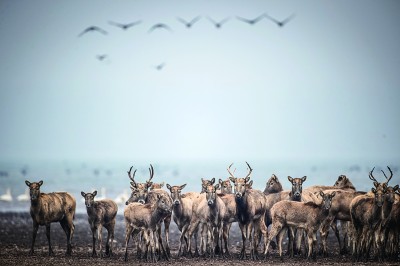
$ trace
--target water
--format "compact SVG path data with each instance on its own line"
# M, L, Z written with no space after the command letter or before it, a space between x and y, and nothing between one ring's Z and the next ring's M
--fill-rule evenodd
M0 201L0 212L13 211L29 211L30 201L22 202L17 200L17 196L22 194L26 191L25 179L33 183L43 179L44 183L41 188L42 192L68 191L77 199L77 213L86 212L80 191L89 192L96 190L100 196L104 190L107 198L115 199L125 191L130 193L129 180L127 173L132 163L120 161L112 162L76 162L64 161L62 162L0 162L0 172L6 172L9 176L0 175L0 195L4 195L9 188L13 199L11 202ZM266 181L273 173L277 175L283 185L284 189L290 189L290 184L286 176L298 177L307 176L307 180L302 187L306 187L317 184L333 185L339 175L344 174L348 176L358 190L370 190L373 182L368 179L368 172L375 166L374 176L381 181L385 180L380 170L385 170L389 175L385 164L375 165L370 162L353 163L337 161L325 161L321 162L313 161L306 162L302 161L267 161L265 162L249 162L253 170L251 177L254 183L252 187L263 190ZM200 191L200 178L210 179L214 177L218 180L220 178L225 180L228 176L226 169L231 162L190 162L180 163L167 163L153 164L155 173L152 181L159 183L164 182L173 185L187 184L185 191ZM133 165L133 170L138 169L135 178L136 182L145 182L149 177L148 164L141 163ZM245 162L235 162L231 169L236 169L235 176L244 176L248 173ZM400 183L398 173L399 165L389 165L395 174L390 183L392 185ZM119 210L122 214L123 204L121 204Z

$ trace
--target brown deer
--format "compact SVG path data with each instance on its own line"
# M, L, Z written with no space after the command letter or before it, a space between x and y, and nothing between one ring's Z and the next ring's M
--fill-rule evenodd
M190 225L188 234L189 238L189 248L190 246L190 240L194 232L199 226L204 229L203 225L207 225L208 234L209 238L207 245L202 246L209 246L209 252L211 257L215 257L215 244L219 245L218 244L220 238L220 234L222 230L223 220L226 210L224 202L220 198L216 192L219 188L219 184L215 185L208 185L205 189L205 196L194 210ZM204 238L202 237L201 243L204 243ZM200 250L204 251L204 248Z
M166 216L171 214L171 206L165 200L161 195L156 195L157 201L155 204L150 203L144 204L136 203L132 203L128 204L124 211L125 224L126 228L125 249L125 262L128 258L128 245L131 235L134 239L138 234L138 233L143 231L143 239L146 246L146 257L148 260L148 251L150 246L150 259L156 263L154 238L154 233L157 229L157 226L161 221ZM168 257L165 250L163 250L164 256Z
M374 168L369 172L369 178L374 181L375 188L370 189L373 194L369 193L355 197L350 204L350 209L352 224L354 228L355 238L353 241L353 255L355 260L359 261L363 255L366 259L367 257L373 240L374 231L378 230L378 228L381 222L382 210L385 201L386 187L386 183L380 183L374 178L372 173ZM376 238L374 242L377 249L380 249L378 240Z
M250 259L257 259L257 255L258 237L260 233L264 238L264 242L267 237L267 229L265 223L266 202L265 195L260 191L248 188L248 184L250 179L250 176L253 170L246 161L249 170L248 174L243 178L236 178L230 170L232 164L226 169L230 175L230 180L234 185L235 199L237 210L238 223L242 233L242 247L240 257L243 260L246 256L246 239L249 239L250 245ZM254 235L252 239L252 231L254 227ZM265 252L265 245L264 250Z
M233 190L232 192L232 186L230 181L229 178L226 180L219 179L220 188L220 192L219 190L218 193L223 194L232 194Z
M308 187L304 189L304 192L317 194L321 191L327 190L330 189L339 189L350 190L355 191L356 190L354 186L348 177L344 175L340 175L334 185L332 186L316 185Z
M300 228L306 231L308 242L308 259L312 258L316 259L316 234L320 225L329 214L329 210L331 207L332 199L335 195L335 192L329 193L325 193L321 191L320 194L323 200L321 205L319 205L313 202L301 202L285 200L278 202L271 208L272 222L272 227L267 242L267 251L270 241L277 235L279 235L278 239L279 253L281 259L283 259L282 254L282 242L284 230L285 227ZM292 239L294 236L292 232Z
M179 186L172 186L168 184L166 186L170 191L173 204L172 211L173 209L173 219L177 225L181 233L179 246L178 253L178 257L185 254L188 246L188 240L186 234L189 227L192 216L192 210L193 202L190 198L183 195L181 193L186 184ZM186 244L186 249L182 250L183 240Z
M266 186L263 193L266 195L267 195L280 192L283 191L282 185L279 180L277 176L274 174L272 174L272 175L266 183Z
M337 189L329 189L327 190L323 190L324 194L329 194L335 192L335 196L332 200L332 205L328 216L321 225L320 230L321 241L322 245L321 250L324 256L328 255L327 243L327 239L330 226L332 226L332 223L336 224L335 222L336 220L345 221L351 221L350 208L351 201L356 197L360 195L365 195L367 192L360 191L356 191ZM334 226L334 231L339 243L340 250L341 254L344 254L346 249L344 243L342 243L336 226Z
M30 212L33 222L32 245L29 254L34 254L34 244L39 226L46 225L46 235L48 240L49 250L49 255L54 255L53 251L51 247L50 236L50 225L54 222L59 222L67 237L67 249L66 254L71 256L72 250L71 241L73 236L75 225L74 227L73 221L75 214L76 202L73 196L66 192L41 193L40 191L43 181L35 182L32 183L26 180L25 183L29 187L31 203Z
M150 163L149 173L150 175L148 180L144 183L138 183L134 181L135 174L137 170L135 170L131 175L132 166L128 172L128 177L130 178L131 182L130 181L132 193L130 199L126 202L132 202L136 201L143 204L151 202L157 201L153 195L152 200L149 200L149 195L152 192L162 195L166 201L170 203L172 208L172 203L170 198L167 192L161 189L154 188L149 194L149 189L153 184L152 179L154 175L154 168ZM168 255L167 260L170 256L169 237L169 228L171 221L171 215L167 215L163 220L164 224L164 231L166 246L166 250ZM157 232L161 232L161 225L157 231ZM161 237L161 233L160 235L157 237Z
M155 189L162 189L162 187L163 187L165 183L164 182L160 183L155 183L153 182L149 188L150 192L151 191Z
M97 194L97 190L92 193L86 193L82 191L81 194L85 200L85 204L88 216L88 221L91 228L93 242L92 255L94 258L97 254L95 245L96 241L95 235L97 230L97 236L99 244L100 256L103 257L102 244L102 227L106 228L108 233L107 235L106 248L105 256L112 256L112 250L114 235L115 220L118 209L117 204L113 201L109 199L105 199L97 201L94 200Z

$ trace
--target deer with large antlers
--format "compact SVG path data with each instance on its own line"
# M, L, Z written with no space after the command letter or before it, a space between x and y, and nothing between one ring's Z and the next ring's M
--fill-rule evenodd
M369 178L374 182L374 186L371 190L372 193L368 193L365 195L358 196L353 199L350 205L350 209L352 222L356 235L353 244L353 254L355 259L359 260L362 256L367 257L369 253L372 243L373 243L376 251L381 249L379 238L375 234L379 229L382 221L382 217L386 200L387 184L393 176L393 173L389 179L384 173L387 182L379 183L373 175L374 168L369 173Z
M137 170L134 171L133 174L131 172L133 167L132 165L127 173L131 181L130 183L132 192L131 196L126 203L127 205L131 202L138 202L142 204L149 203L155 203L155 195L159 195L163 197L165 201L169 203L172 208L172 201L168 193L162 189L158 189L154 188L149 193L149 190L153 184L152 179L154 175L154 169L151 163L150 165L149 170L149 179L144 183L137 183L134 179ZM172 217L170 212L167 216L160 220L164 222L164 232L167 256L167 260L170 256L169 237L169 226L171 222ZM161 223L157 229L157 238L161 238ZM158 242L156 242L157 247L158 249Z
M246 239L249 239L250 245L250 255L251 259L257 259L257 253L258 237L260 232L264 238L264 251L266 251L265 244L267 237L267 229L265 223L266 202L265 195L260 191L248 188L248 184L250 179L250 176L253 170L247 162L246 162L249 172L244 178L238 178L234 176L230 169L233 164L232 164L226 169L230 175L230 179L234 186L235 199L237 210L238 223L242 233L242 240L243 244L241 249L240 258L243 259L246 257ZM252 239L252 231L254 227L254 234Z

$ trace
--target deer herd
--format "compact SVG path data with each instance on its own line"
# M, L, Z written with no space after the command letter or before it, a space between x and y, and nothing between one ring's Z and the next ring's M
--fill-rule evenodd
M245 177L236 177L231 169L232 163L227 169L229 176L228 180L201 179L200 192L184 192L186 184L166 184L167 191L162 189L164 183L153 183L154 170L151 164L149 169L150 177L144 184L135 181L136 169L132 174L132 166L128 171L131 193L124 210L125 230L125 262L129 257L129 243L132 238L138 258L154 262L162 259L169 260L171 256L169 241L169 228L172 219L180 231L179 246L177 256L230 256L229 243L230 230L232 223L237 222L241 231L242 241L239 257L253 259L270 258L269 248L278 246L280 259L283 258L282 242L288 237L287 256L302 255L315 260L317 255L317 232L320 237L319 253L328 256L327 238L330 228L335 234L342 254L351 252L355 261L373 258L379 261L388 260L397 260L399 253L400 215L400 194L399 185L390 186L389 182L394 174L388 166L389 176L382 170L386 180L380 183L373 175L374 168L369 173L369 179L373 181L371 191L365 192L357 190L346 175L340 175L333 186L312 186L302 189L307 177L296 178L288 177L292 190L284 190L277 176L273 174L267 182L264 191L254 189L251 177L253 169L246 161L248 172ZM30 212L33 222L32 241L30 255L34 253L34 244L39 225L45 225L49 248L49 255L53 254L50 242L50 223L59 222L67 237L67 256L72 254L71 242L75 228L73 221L75 215L76 201L68 192L40 193L43 181L35 182L24 181L30 190L31 203ZM93 239L92 256L96 256L96 232L100 256L112 256L114 230L118 208L116 203L110 199L95 200L97 191L80 194L84 198ZM105 253L102 250L102 227L108 230ZM162 235L162 225L164 225L164 235Z

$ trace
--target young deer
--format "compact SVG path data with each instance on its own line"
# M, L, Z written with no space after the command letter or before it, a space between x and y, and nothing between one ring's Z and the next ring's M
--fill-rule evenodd
M321 206L313 202L300 202L284 200L277 203L271 208L272 223L272 227L267 240L267 250L272 239L277 235L279 235L279 239L278 243L279 249L279 254L282 260L282 243L284 230L281 230L285 227L300 228L305 230L308 238L308 258L310 259L312 254L314 260L316 257L316 251L315 247L316 243L316 237L317 231L320 225L329 214L329 210L331 207L332 199L335 195L335 192L325 194L321 190L320 194L323 200ZM292 232L292 239L294 236Z
M108 233L107 235L106 248L105 256L112 256L112 250L114 235L115 220L118 209L117 204L113 201L109 199L105 199L97 201L94 200L97 194L97 190L92 193L81 192L82 197L85 199L85 204L88 216L88 221L91 228L93 241L92 256L93 257L97 256L96 249L96 240L95 235L97 230L97 236L99 244L100 257L103 257L102 244L102 227L106 228Z
M53 251L51 247L50 236L50 224L54 222L59 222L63 229L67 237L67 249L66 254L71 255L72 251L71 242L75 227L73 223L74 216L75 214L76 202L73 196L66 192L41 193L40 191L43 181L35 182L32 183L26 180L25 183L29 187L31 203L30 212L33 222L32 245L29 254L34 254L34 245L39 225L41 226L46 225L46 235L48 240L49 250L49 255L53 255Z
M157 226L165 216L171 214L171 207L165 200L161 195L156 195L157 202L153 204L149 203L145 204L142 204L134 202L127 205L124 211L125 224L126 228L125 249L125 262L128 258L128 245L131 235L134 239L138 234L139 232L143 232L143 240L146 247L146 255L148 255L148 251L150 246L150 257L153 262L156 262L155 251L154 237L154 233L157 229ZM167 251L163 250L164 256L168 257L167 256L166 252Z

